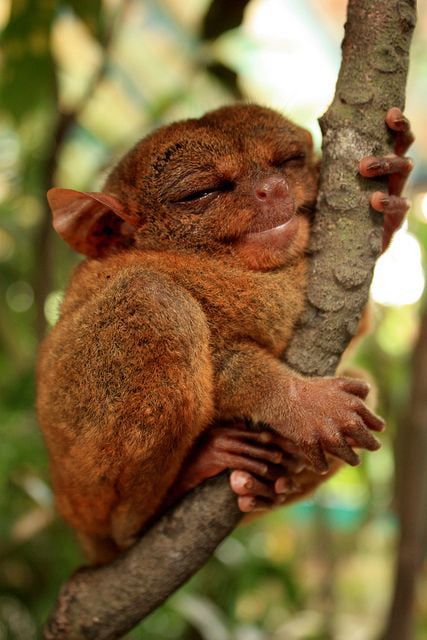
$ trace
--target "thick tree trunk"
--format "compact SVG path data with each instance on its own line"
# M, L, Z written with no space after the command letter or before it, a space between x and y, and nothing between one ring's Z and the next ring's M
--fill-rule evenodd
M287 360L294 368L307 375L332 375L346 346L357 329L359 320L366 303L375 262L381 251L382 231L382 217L370 208L368 200L370 191L385 190L385 182L362 179L358 174L358 162L363 156L372 155L381 156L392 151L392 140L384 122L385 113L392 105L403 109L410 43L416 17L414 0L349 0L343 47L343 58L333 102L320 121L323 134L323 150L320 189L312 242L312 258L311 281L308 293L309 304L303 319L304 324L296 335L287 353Z
M333 374L343 350L356 331L361 313L366 303L372 272L381 247L381 218L371 211L368 202L368 190L385 188L385 183L374 184L358 177L357 170L358 160L365 155L380 155L391 150L391 140L384 123L385 113L390 106L403 107L410 40L415 21L415 0L350 0L343 49L343 61L332 106L321 120L324 142L319 206L313 233L310 283L308 292L309 306L285 358L296 370L309 375ZM108 567L78 572L63 586L54 612L45 630L45 640L80 640L84 639L111 640L118 638L147 615L199 569L223 539L239 521L240 516L224 475L195 490L166 515L130 550Z

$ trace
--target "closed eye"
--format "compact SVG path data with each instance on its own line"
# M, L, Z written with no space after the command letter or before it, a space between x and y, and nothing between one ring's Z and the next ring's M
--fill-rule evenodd
M219 190L216 188L208 188L208 189L197 191L192 192L185 196L180 198L181 199L176 200L176 202L189 202L197 200L202 199L212 194L217 192Z
M201 200L210 196L217 195L224 192L232 191L234 187L233 183L229 181L224 181L219 184L205 189L194 191L180 197L173 201L175 203L183 203L192 202L196 201Z
M302 166L306 160L306 156L305 152L301 151L285 157L279 157L272 160L272 165L276 167L295 166Z

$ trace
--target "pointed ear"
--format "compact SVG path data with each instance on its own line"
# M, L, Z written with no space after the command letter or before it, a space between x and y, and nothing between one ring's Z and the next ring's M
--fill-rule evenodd
M58 233L73 249L90 257L98 257L104 255L114 248L129 246L133 244L133 234L137 221L136 217L128 213L120 201L114 196L107 194L95 192L82 192L69 189L53 188L48 191L47 197L53 216L53 226Z

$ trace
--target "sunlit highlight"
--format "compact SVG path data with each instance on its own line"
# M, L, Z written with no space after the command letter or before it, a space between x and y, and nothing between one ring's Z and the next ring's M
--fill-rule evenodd
M412 304L418 301L422 295L425 283L423 274L421 250L417 240L412 234L407 232L407 224L396 233L388 250L378 261L376 266L371 290L371 294L374 300L383 305L401 305Z
M310 16L303 4L295 1L269 0L257 0L250 5L246 15L244 24L245 32L251 40L250 63L242 72L242 82L255 98L280 108L284 106L288 115L296 117L298 121L314 118L322 113L332 99L338 65L338 56L330 49L328 40L323 31L313 29ZM316 60L316 73L313 75L313 60Z

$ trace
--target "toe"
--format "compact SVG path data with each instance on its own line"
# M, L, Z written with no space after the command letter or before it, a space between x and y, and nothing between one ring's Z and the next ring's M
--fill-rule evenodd
M230 478L230 486L235 493L240 496L251 496L255 498L261 497L268 498L275 498L275 492L272 483L262 481L251 474L240 470L232 471Z
M370 201L372 208L387 215L399 217L404 217L410 207L410 201L406 198L398 196L385 194L379 191L373 193L371 196Z
M362 159L359 163L359 171L362 176L370 178L394 174L404 175L405 177L410 173L414 165L412 158L403 157L396 155L394 155L379 157L373 156L368 156Z

